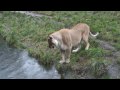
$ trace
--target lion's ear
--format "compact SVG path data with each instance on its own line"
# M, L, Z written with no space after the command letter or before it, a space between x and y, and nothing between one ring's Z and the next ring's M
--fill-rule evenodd
M53 38L50 36L48 36L48 39L51 40Z

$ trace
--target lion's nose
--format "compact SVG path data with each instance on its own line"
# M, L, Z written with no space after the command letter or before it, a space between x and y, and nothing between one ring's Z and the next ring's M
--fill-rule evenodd
M54 46L51 47L54 48Z

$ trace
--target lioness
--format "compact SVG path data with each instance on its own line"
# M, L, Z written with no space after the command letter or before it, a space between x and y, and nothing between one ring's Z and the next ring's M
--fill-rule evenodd
M86 50L88 50L90 45L88 41L89 35L89 34L94 37L98 36L99 33L98 32L94 35L90 32L90 28L87 24L83 23L80 23L70 29L62 29L53 33L48 36L48 40L49 48L51 48L58 47L56 48L60 49L61 54L62 58L59 63L61 63L61 64L65 62L68 63L70 62L71 49L73 51L71 52L77 52L80 48L80 43L82 39L85 43L86 45L85 51ZM77 49L73 50L72 49L75 47L77 47Z

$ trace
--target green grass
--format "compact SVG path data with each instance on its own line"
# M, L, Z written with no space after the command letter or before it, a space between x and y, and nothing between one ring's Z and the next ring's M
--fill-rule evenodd
M119 50L120 50L120 39L119 41L120 35L120 13L118 10L117 12L113 11L33 11L33 12L50 16L53 18L45 17L35 17L27 16L22 14L14 13L7 11L5 11L0 13L0 34L10 45L15 47L18 48L22 48L28 50L29 54L30 55L40 60L41 63L45 64L49 64L53 62L57 63L58 67L62 66L58 64L58 60L59 61L61 57L59 51L57 50L52 50L48 48L47 38L49 34L62 28L69 28L73 26L78 23L83 22L81 23L86 23L91 27L91 31L94 32L100 32L100 36L99 34L98 38L99 39L109 42ZM102 61L104 60L104 56L107 52L98 46L98 43L93 40L90 40L90 49L87 51L84 50L84 45L82 48L78 53L72 53L71 58L71 62L68 66L76 65L77 63L80 59L80 57L83 57L90 60L94 59L94 60L93 64L97 59L103 59ZM99 66L97 63L96 65L99 67ZM94 71L96 70L95 68Z

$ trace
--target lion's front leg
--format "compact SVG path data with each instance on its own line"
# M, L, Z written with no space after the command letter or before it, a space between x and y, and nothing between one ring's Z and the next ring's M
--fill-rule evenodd
M68 50L67 48L65 55L66 53L66 60L65 58L66 61L64 62L69 63L70 63L71 50L71 48L69 48Z
M65 50L61 50L62 61L61 59L59 62L61 64L63 64L65 61Z

